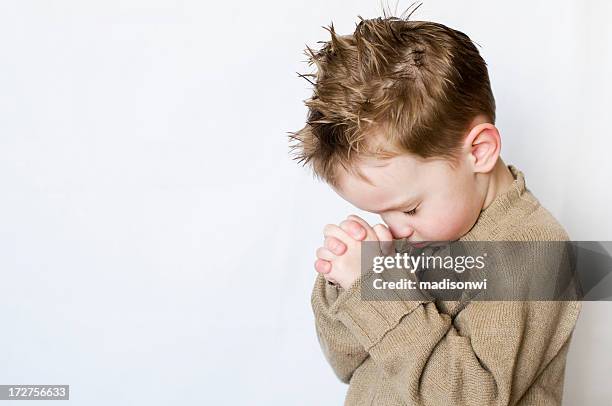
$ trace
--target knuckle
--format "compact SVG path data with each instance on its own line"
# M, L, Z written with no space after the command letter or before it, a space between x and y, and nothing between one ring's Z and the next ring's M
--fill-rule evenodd
M315 262L314 266L317 271L320 272L324 272L328 270L329 269L326 264L326 261L319 259L318 258Z
M358 226L358 224L351 220L343 220L340 224L341 228L345 230Z
M326 224L323 229L323 234L326 236L331 235L335 226L332 224Z
M324 244L326 248L330 249L334 249L338 247L339 243L338 239L332 236L327 236L329 237L326 237Z
M355 215L352 215L348 217L348 220L351 221L355 222L355 223L363 225L364 224L364 220L359 217Z

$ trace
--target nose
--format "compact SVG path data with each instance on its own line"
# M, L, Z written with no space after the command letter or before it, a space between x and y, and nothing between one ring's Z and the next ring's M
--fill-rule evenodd
M390 226L389 228L392 235L394 239L402 239L410 237L413 233L413 229L411 227L407 226Z
M412 226L406 221L406 216L398 212L387 212L382 214L381 213L381 218L386 224L394 239L402 239L407 238L413 235L414 230Z

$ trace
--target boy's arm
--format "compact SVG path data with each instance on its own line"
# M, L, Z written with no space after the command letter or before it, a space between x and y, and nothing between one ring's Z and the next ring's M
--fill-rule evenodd
M556 365L560 375L566 363L557 359L565 354L561 349L568 344L581 307L581 302L471 302L452 321L449 315L440 313L433 302L417 301L363 301L360 294L361 276L349 289L343 292L330 309L331 314L338 318L357 339L393 383L399 395L409 404L435 405L444 404L479 405L514 405L546 369ZM562 387L547 389L560 392L551 396L560 398Z
M355 371L369 355L345 325L330 313L330 306L335 302L337 297L344 291L328 284L322 274L318 273L311 296L311 302L313 311L315 318L315 327L320 345L325 356L337 377L344 383L349 383L350 379Z

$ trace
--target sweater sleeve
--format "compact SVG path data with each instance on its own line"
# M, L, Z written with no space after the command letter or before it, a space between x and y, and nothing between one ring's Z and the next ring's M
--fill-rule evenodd
M317 274L314 287L311 296L311 302L315 320L315 327L319 343L326 358L338 378L344 383L348 383L354 372L369 355L362 345L348 328L330 312L330 306L336 301L337 297L346 291L329 285L321 274Z
M490 301L470 302L453 320L449 315L439 312L434 302L397 300L367 301L361 299L361 276L351 287L340 295L330 308L330 313L339 319L354 336L392 383L397 392L406 403L424 405L454 404L469 405L515 405L547 367L560 369L553 373L563 374L564 362L553 361L568 343L582 304L575 301L553 302L494 302Z

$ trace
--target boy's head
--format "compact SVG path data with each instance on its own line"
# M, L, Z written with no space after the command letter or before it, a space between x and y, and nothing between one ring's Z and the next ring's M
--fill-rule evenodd
M313 96L304 102L309 108L307 126L290 135L298 162L311 165L316 176L324 180L339 194L358 208L380 214L395 237L418 241L454 240L469 231L485 203L490 175L498 166L500 139L495 125L495 101L491 90L486 64L472 42L465 34L437 23L403 19L394 17L365 20L361 19L353 35L337 36L332 25L328 28L332 38L317 53L307 46L308 63L317 65L317 74L304 75L315 78Z

